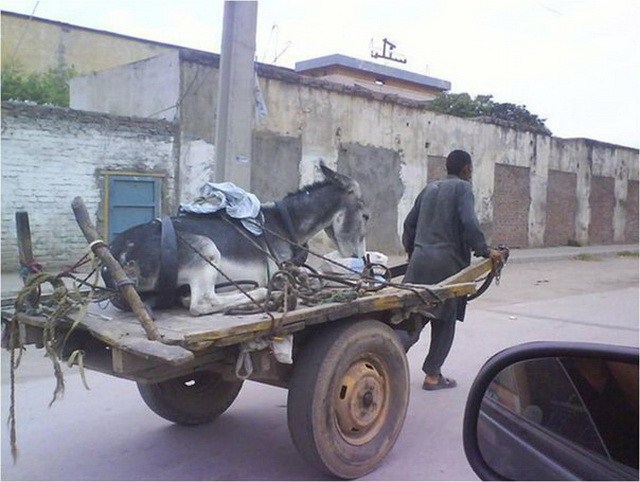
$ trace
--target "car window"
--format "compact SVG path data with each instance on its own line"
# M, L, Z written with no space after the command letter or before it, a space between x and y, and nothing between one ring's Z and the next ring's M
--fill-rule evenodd
M608 457L608 453L589 413L581 397L563 365L557 358L541 358L515 364L502 371L490 385L486 395L509 410L521 416L530 422L544 428L602 456Z
M559 359L580 396L612 459L638 470L638 426L639 422L638 411L638 365L595 359L568 357Z

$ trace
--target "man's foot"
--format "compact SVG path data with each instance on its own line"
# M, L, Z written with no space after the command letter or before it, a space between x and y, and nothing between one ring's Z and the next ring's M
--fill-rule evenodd
M449 378L445 377L441 375L426 375L421 389L430 391L448 388L453 388L457 386L456 380Z

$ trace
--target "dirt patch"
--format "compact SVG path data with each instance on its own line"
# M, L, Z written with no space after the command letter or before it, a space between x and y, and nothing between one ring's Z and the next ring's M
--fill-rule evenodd
M529 301L552 299L570 295L603 292L631 287L639 287L639 266L636 257L608 257L599 259L588 258L584 260L589 262L576 262L576 258L556 261L508 264L503 269L500 286L491 286L488 291L471 304L488 305L518 303Z

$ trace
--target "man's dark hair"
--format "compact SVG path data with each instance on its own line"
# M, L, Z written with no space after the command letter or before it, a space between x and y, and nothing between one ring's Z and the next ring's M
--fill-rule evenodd
M463 167L468 164L472 163L470 154L465 151L461 150L453 150L447 157L446 164L447 174L459 175Z

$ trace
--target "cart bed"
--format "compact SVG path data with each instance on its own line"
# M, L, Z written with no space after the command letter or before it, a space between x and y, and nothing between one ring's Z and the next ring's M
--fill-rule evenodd
M468 295L475 292L475 284L471 282L491 269L490 261L485 260L466 268L438 285L404 285L406 288L388 287L348 302L330 303L307 307L303 306L286 313L275 312L241 315L214 314L194 317L185 309L177 308L155 312L155 322L161 336L161 341L150 341L141 325L133 313L120 311L110 306L104 309L95 304L91 305L87 314L75 328L74 332L98 343L99 351L109 351L112 360L95 364L95 358L104 358L109 354L102 353L100 357L94 353L96 344L79 343L79 347L87 353L87 367L126 378L139 378L139 372L168 365L177 369L190 367L225 355L224 348L254 339L259 336L273 334L283 335L293 333L309 326L359 315L371 315L391 324L398 323L406 318L411 309L424 305L424 301L435 302L449 298ZM22 334L24 343L39 343L47 323L47 317L17 313L16 320L25 327ZM63 331L69 329L74 321L72 317L58 325Z

